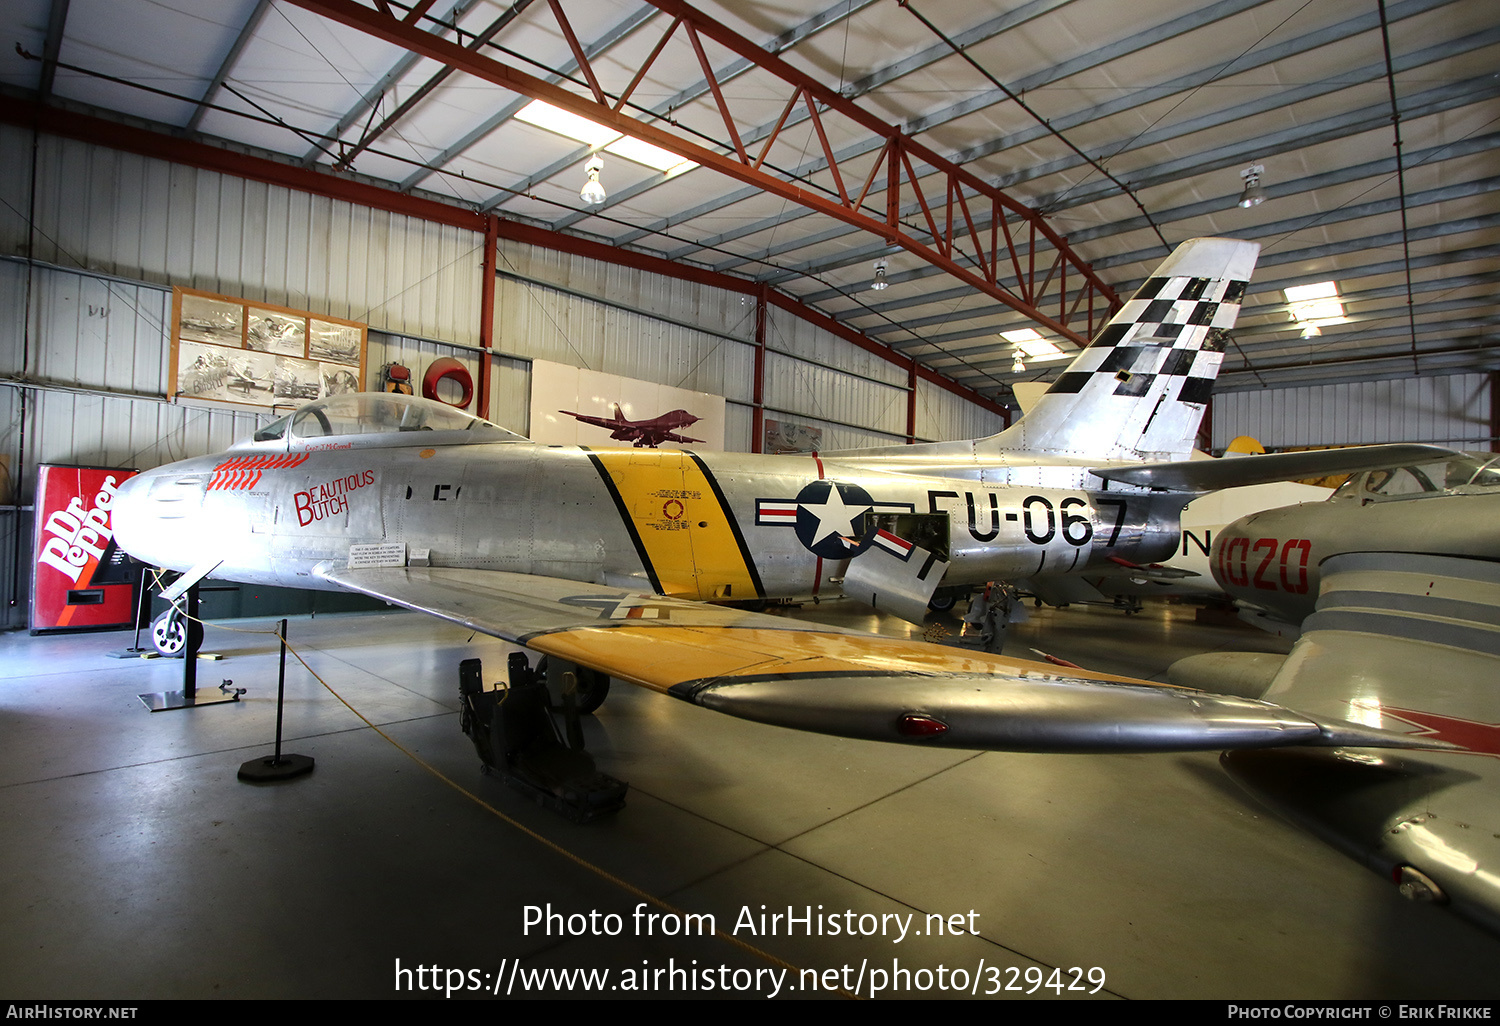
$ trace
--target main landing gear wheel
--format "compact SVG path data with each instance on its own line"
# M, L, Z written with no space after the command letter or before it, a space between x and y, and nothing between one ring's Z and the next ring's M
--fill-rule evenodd
M575 699L577 710L580 714L591 714L601 707L609 692L610 680L608 675L580 666L574 670L576 680ZM535 672L544 680L546 679L548 656L543 656L538 662Z
M155 649L163 656L172 657L183 655L188 645L190 630L195 632L200 643L202 639L202 625L196 622L189 621L179 608L174 607L161 614L152 622L152 638Z

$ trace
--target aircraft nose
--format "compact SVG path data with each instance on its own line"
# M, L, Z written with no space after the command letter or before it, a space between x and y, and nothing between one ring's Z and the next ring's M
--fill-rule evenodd
M154 475L151 471L132 476L121 484L115 494L111 519L116 540L123 549L133 557L144 562L154 562L146 551L149 533L146 528L145 498Z
M179 569L184 560L184 522L201 508L207 475L188 471L181 466L171 466L135 475L121 484L115 495L112 512L112 524L116 541L128 553L137 560L158 566Z

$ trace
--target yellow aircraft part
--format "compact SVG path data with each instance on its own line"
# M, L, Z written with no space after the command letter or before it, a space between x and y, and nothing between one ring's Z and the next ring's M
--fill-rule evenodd
M723 506L703 467L686 452L652 451L600 451L593 454L614 485L626 515L631 519L644 557L655 574L663 595L702 600L758 597L755 581L728 512Z
M629 626L585 627L553 632L526 640L527 648L585 665L608 667L611 675L662 693L683 682L736 677L762 678L793 674L827 678L855 674L875 676L922 676L969 675L1079 679L1159 687L1172 687L1073 668L1061 669L898 638L776 629L702 626L667 629L645 623Z

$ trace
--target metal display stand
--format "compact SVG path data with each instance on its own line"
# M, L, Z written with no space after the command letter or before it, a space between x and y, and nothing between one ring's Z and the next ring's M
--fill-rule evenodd
M132 646L107 653L108 657L121 659L138 657L144 653L155 650L140 646L140 631L151 621L148 613L150 598L150 589L146 583L150 568L144 564L140 564L136 592L137 597L135 617L135 632Z
M286 654L286 637L288 620L283 618L280 622L280 656L278 684L275 746L273 755L244 762L240 767L237 776L241 781L259 783L288 779L309 773L314 769L315 761L312 757L282 753L282 735Z
M237 702L244 689L233 689L230 681L225 680L216 693L198 694L196 682L198 655L203 635L202 625L199 619L199 587L196 583L190 587L182 598L186 635L186 646L184 650L183 690L154 693L143 693L138 696L151 712L157 712Z

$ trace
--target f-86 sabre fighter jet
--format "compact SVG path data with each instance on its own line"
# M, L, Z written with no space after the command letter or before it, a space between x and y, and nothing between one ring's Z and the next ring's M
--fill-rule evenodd
M184 583L212 574L241 582L356 591L448 619L548 655L553 665L580 666L749 719L849 736L965 747L1060 751L1213 749L1298 743L1402 743L1403 737L1305 717L1271 705L964 653L918 642L839 631L712 604L777 597L849 595L918 621L939 588L961 590L989 581L1159 559L1176 548L1180 507L1202 489L1185 461L1258 252L1252 243L1210 238L1184 244L1148 280L1020 422L988 439L822 454L770 455L542 446L448 407L394 394L355 394L314 401L223 454L184 461L138 475L122 486L114 507L117 539L136 558L185 573ZM1323 458L1347 470L1389 458L1338 449ZM1266 459L1232 461L1250 481L1279 477ZM1185 469L1183 483L1165 488L1153 475Z

